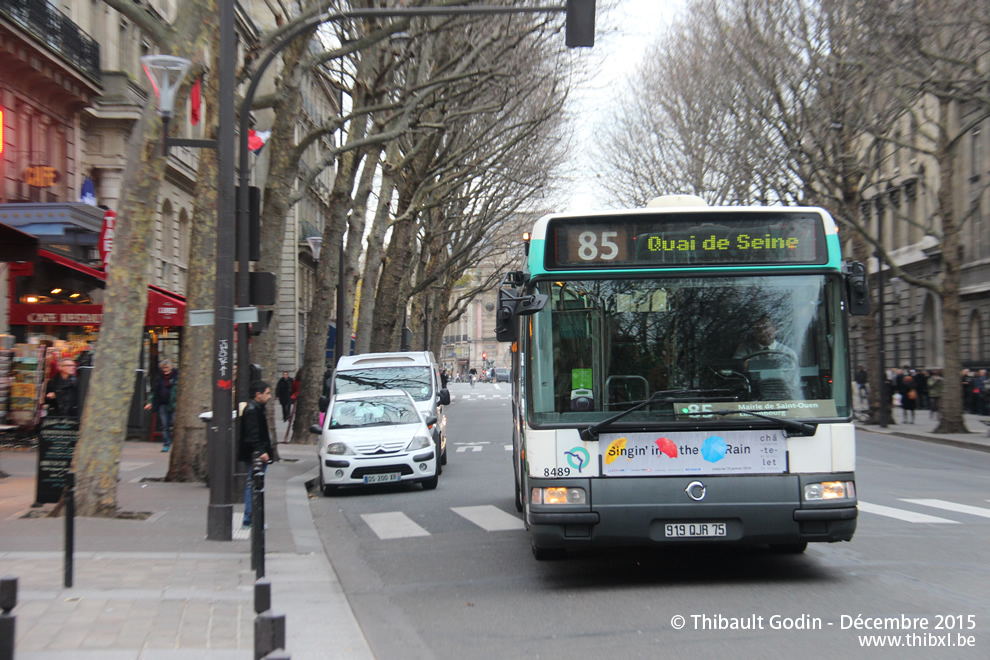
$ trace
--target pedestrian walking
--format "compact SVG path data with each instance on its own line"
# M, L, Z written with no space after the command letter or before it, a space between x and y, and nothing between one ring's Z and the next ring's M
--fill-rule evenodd
M256 456L260 458L264 471L274 456L273 448L269 432L266 414L266 406L272 395L268 382L258 380L250 384L248 392L249 401L241 417L241 429L238 452L238 460L251 464ZM244 515L242 525L250 528L252 513L252 480L249 476L246 482Z
M166 358L159 363L159 370L152 381L149 401L145 406L145 410L156 409L159 427L163 440L162 452L169 452L172 441L172 426L176 408L178 371L170 359Z
M290 418L292 406L292 386L293 380L289 375L289 371L283 371L282 376L279 380L276 386L275 395L281 405L282 411L283 422L287 422Z
M78 393L78 383L76 373L76 364L71 358L62 358L58 364L58 372L50 379L46 385L45 403L47 404L48 414L55 416L79 416Z

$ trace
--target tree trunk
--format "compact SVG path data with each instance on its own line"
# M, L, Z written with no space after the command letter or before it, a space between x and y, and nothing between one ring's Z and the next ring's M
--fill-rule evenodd
M940 119L941 126L936 154L940 175L940 185L938 193L939 214L942 221L943 240L942 245L942 307L945 348L945 386L940 406L941 414L935 433L968 433L963 416L961 388L958 381L961 370L960 320L961 309L959 292L961 275L960 266L960 236L954 204L955 161L957 141L950 141L947 134L952 123L950 115L954 103L947 98L940 98Z
M103 320L96 349L90 389L82 416L80 436L73 463L77 478L77 513L82 516L111 516L117 511L117 481L120 453L125 436L133 383L131 376L139 360L148 295L147 280L158 207L159 192L167 160L162 154L161 127L155 94L149 94L141 117L132 130L128 143L128 168L123 182L113 260L107 276ZM209 0L187 4L176 20L170 40L163 48L174 48L173 52L197 61L207 49L207 42L215 41L215 22L206 18L217 13L215 3ZM184 121L184 99L189 90L186 85L176 100L176 121Z
M182 330L179 387L172 448L166 481L186 482L193 481L205 481L207 476L207 450L206 425L198 416L212 408L212 364L214 331L212 326L189 326L187 322ZM189 265L187 276L187 310L213 308L215 301L215 280L217 205L218 193L217 186L218 166L216 150L202 149L199 153L196 193L191 226ZM204 126L215 127L218 117L217 103L210 103L205 106ZM206 98L219 98L219 84L217 76L207 76ZM214 56L213 68L217 71L218 61ZM214 127L212 137L217 137Z

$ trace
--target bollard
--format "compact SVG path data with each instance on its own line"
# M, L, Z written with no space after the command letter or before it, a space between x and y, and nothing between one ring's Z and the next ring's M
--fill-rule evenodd
M65 539L64 544L65 548L64 565L64 586L70 589L73 585L74 528L75 506L74 498L75 490L75 476L73 472L69 472L66 476L66 485L64 493L65 503Z
M256 456L252 465L252 510L251 543L252 566L256 573L256 578L263 578L265 574L265 512L264 495L265 467L261 460Z
M285 649L286 640L285 615L273 613L270 609L259 614L255 619L254 654L255 660L260 660L277 649Z
M259 579L255 581L254 598L254 610L257 615L263 612L271 609L271 581L267 579Z
M9 613L16 607L18 578L11 576L4 576L0 581L0 660L14 660L14 645L16 616Z
M291 658L287 651L283 649L277 649L264 656L262 660L291 660Z

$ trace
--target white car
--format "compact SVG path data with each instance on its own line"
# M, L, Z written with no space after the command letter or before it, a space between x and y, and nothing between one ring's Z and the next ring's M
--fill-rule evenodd
M319 484L324 495L329 495L340 486L406 482L420 482L425 490L437 488L439 477L438 447L430 429L437 418L424 416L408 393L401 390L373 390L334 395L330 400L322 427L316 424L309 429L312 433L320 435L318 454L320 465Z

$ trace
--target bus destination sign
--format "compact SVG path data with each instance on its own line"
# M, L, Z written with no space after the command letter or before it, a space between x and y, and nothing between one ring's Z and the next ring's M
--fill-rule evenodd
M826 264L827 260L823 217L811 212L776 213L734 211L730 214L717 212L703 213L597 217L592 221L558 218L551 221L548 232L552 245L548 245L545 262L548 269L573 268L750 265Z

